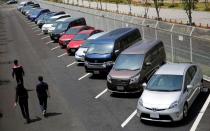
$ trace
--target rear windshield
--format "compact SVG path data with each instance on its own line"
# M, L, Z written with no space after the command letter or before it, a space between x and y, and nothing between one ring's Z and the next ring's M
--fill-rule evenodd
M80 30L75 28L71 28L67 30L66 34L77 34L79 31Z
M79 34L75 36L74 40L77 41L81 40L85 40L90 36L87 34Z

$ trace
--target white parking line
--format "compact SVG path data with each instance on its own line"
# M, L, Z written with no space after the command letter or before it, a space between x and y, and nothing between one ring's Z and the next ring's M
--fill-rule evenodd
M137 110L136 110L121 124L121 127L124 128L131 119L137 114Z
M32 30L39 28L37 27L33 27Z
M79 80L80 80L86 77L92 73L88 73L78 79Z
M33 22L32 25L29 26L34 27L36 26Z
M35 24L31 22L29 22L26 24L33 25Z
M67 55L67 53L63 53L65 54L62 54L56 57L58 57L59 58L63 56Z
M53 48L50 50L52 51L60 47L61 46L57 46Z
M55 41L50 41L48 42L44 43L47 45L54 42Z
M44 33L38 33L40 34L35 34L38 35L42 35Z
M50 37L51 36L46 36L40 39L45 39Z
M77 63L77 62L74 61L73 63L67 65L66 67L69 67Z
M195 131L199 123L202 118L202 117L204 114L210 102L210 94L207 99L199 113L191 128L190 131Z
M107 88L104 90L95 97L95 99L97 99L109 90Z

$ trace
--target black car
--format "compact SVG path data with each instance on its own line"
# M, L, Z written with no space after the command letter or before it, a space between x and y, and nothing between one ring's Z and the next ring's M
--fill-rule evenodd
M85 18L81 17L79 18L69 18L64 21L62 21L58 22L55 29L50 35L51 39L57 42L59 40L60 36L64 34L69 28L76 26L82 25L86 25L86 23Z

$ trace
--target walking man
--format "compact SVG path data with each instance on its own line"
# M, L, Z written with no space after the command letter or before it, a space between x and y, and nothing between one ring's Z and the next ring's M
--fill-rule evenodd
M18 83L16 90L15 102L14 106L16 107L17 106L17 102L18 102L22 113L24 119L26 119L26 122L29 123L30 123L29 111L28 106L28 95L27 91L24 87L22 83Z
M16 77L17 84L20 83L24 84L23 83L23 78L24 74L25 74L22 66L18 64L18 60L14 60L14 65L12 69L13 71L12 72L12 76L13 78Z
M41 76L38 77L39 83L36 87L37 94L39 101L42 112L43 115L46 116L47 104L47 97L49 97L48 84L45 82L43 82L43 77Z

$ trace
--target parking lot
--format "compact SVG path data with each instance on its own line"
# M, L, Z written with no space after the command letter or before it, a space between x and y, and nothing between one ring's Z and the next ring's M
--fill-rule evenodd
M81 131L85 130L90 131L123 131L136 131L140 130L153 131L166 131L170 130L175 131L189 131L207 98L209 93L201 93L190 109L188 118L184 122L170 123L172 124L166 123L150 122L142 123L136 115L136 108L138 99L141 94L131 95L110 95L106 87L106 76L100 75L92 76L92 74L86 73L83 65L76 62L73 56L68 56L65 50L60 49L60 47L50 39L49 35L44 35L38 27L33 23L29 21L20 13L16 10L16 6L1 5L0 10L0 70L4 75L0 76L1 81L0 86L0 110L3 116L0 120L0 125L1 131L20 130L49 130L53 131L62 130L74 130ZM25 80L25 87L30 90L29 108L33 122L25 127L25 125L22 120L19 109L15 109L11 107L14 100L14 93L15 81L11 77L11 72L12 62L16 57L24 67L26 73ZM50 85L51 97L49 101L49 118L41 118L38 103L34 89L37 82L37 76L41 74ZM204 126L197 128L201 131L210 129L206 123ZM205 82L205 87L210 87L209 83ZM204 113L204 121L208 121L206 118ZM206 111L210 112L208 107Z

